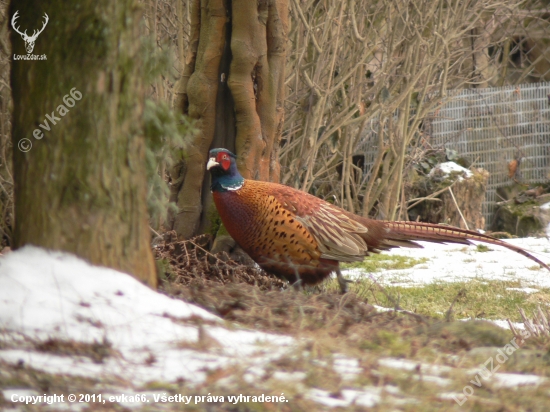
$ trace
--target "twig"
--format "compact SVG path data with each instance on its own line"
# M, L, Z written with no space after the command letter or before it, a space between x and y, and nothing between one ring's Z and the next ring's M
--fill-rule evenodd
M514 325L508 317L507 319L506 319L511 330L514 336L515 337L521 336L520 335L517 331Z
M386 297L392 304L394 306L394 310L404 310L399 306L399 302L393 298L377 280L371 275L370 276L371 280L379 287L379 289Z
M442 202L442 200L438 198L433 197L429 197L433 195L428 195L430 196L425 197L410 199L406 201L407 203L416 201L415 205L423 201L431 201Z
M450 186L446 189L448 189L450 193L454 203L460 216L461 216L462 220L465 225L467 230L469 230L469 228L465 218L464 217L459 207L453 192Z
M423 198L417 199L412 199L409 201L413 201L418 200L413 204L407 207L407 210L409 210L414 207L418 204L425 200L431 199L434 198L445 191L452 187L457 181L456 181L451 184L451 185L440 190L434 193Z
M294 5L296 9L301 20L309 34L311 36L312 42L318 52L318 53L322 53L322 49L319 45L313 31L309 25L306 18L305 17L303 12L297 1L298 0L294 0Z
M459 298L464 297L466 293L466 288L465 290L464 288L460 290L455 297L448 310L446 311L445 316L447 322L450 322L450 319L452 314L453 308L455 304L458 300Z
M162 237L162 235L161 235L150 226L149 225L149 229L158 237Z

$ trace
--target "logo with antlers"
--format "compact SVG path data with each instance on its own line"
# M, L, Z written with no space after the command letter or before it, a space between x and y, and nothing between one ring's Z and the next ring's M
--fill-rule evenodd
M48 16L45 12L44 19L45 19L42 28L39 30L34 30L32 36L27 35L27 29L25 32L21 32L17 26L16 28L16 21L18 17L18 10L13 16L11 23L14 30L19 34L20 34L25 43L25 47L28 54L32 53L34 48L36 39L42 32L46 26L49 20Z

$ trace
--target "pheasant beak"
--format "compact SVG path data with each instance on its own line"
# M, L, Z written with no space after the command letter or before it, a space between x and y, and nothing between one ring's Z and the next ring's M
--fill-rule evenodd
M211 157L208 161L206 168L206 170L210 170L212 167L219 166L219 165L218 161L217 163L214 157Z

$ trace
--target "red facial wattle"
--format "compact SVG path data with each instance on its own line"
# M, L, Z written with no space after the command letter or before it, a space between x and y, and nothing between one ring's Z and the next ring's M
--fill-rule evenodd
M225 153L221 152L222 153L219 153L217 157L217 161L220 165L225 171L229 170L231 163L231 161L229 155Z

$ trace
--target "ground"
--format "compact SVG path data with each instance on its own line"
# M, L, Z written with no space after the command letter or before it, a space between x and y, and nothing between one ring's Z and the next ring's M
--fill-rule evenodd
M297 292L280 281L253 269L202 251L196 242L165 243L155 247L162 279L162 294L152 291L129 276L110 269L94 267L70 255L29 247L0 257L0 410L198 410L223 411L380 410L421 410L546 411L550 405L550 366L547 309L550 299L550 274L521 255L495 247L424 244L424 249L401 249L367 259L365 263L346 268L344 275L353 280L349 294L340 295L335 279L310 290ZM545 262L550 262L550 242L546 239L515 239L510 242L528 249ZM26 395L37 404L30 406L10 400L24 400ZM532 326L528 321L535 316L543 326ZM63 400L36 396L64 395ZM71 393L77 396L76 402L67 401Z

